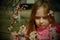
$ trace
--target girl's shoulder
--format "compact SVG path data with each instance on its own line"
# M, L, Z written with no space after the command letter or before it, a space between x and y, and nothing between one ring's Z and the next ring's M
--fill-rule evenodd
M60 25L56 24L55 26L54 24L54 27L57 33L60 33Z

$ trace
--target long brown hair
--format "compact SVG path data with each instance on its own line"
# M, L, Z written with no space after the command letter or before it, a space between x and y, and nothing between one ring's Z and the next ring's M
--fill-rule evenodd
M38 2L37 0L33 6L30 18L28 28L27 35L29 35L32 31L36 31L36 29L35 18L36 10L37 12L38 8L42 6L47 9L48 13L49 11L51 8L51 7L48 1L46 0L38 0ZM55 21L53 16L49 15L50 18L49 19L53 20L49 23L53 24Z

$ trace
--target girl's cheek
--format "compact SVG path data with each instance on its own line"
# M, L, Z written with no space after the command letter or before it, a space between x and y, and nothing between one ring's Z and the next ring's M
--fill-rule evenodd
M39 19L35 19L35 23L38 24L39 24Z

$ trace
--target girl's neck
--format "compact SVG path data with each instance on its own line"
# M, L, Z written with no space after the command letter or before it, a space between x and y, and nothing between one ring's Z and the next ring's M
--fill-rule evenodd
M42 31L46 29L46 28L50 28L51 26L52 25L48 25L45 27L37 27L37 30Z

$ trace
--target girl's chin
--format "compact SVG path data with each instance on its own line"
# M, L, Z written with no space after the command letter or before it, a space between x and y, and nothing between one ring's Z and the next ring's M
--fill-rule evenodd
M44 28L48 26L42 25L37 26L40 28Z

